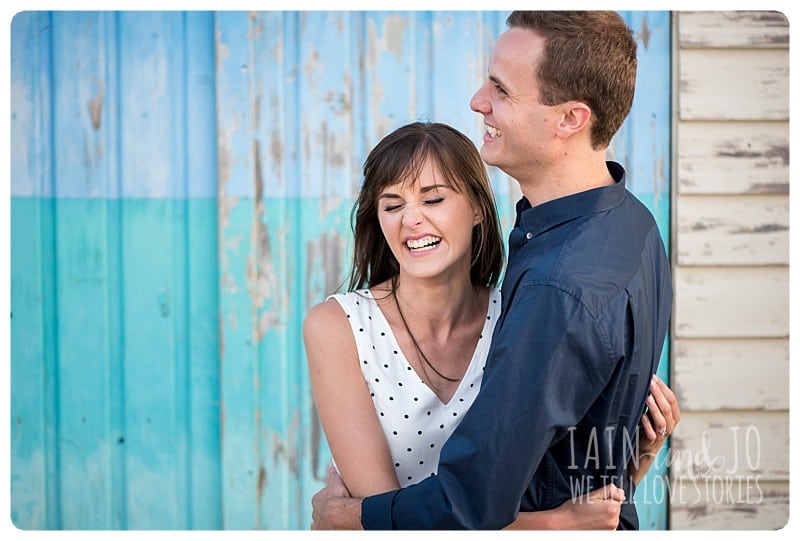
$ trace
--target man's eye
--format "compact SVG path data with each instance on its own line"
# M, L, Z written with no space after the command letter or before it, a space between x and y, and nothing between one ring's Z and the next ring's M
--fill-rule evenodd
M507 95L507 92L501 87L497 85L495 85L495 90L499 93L503 95Z

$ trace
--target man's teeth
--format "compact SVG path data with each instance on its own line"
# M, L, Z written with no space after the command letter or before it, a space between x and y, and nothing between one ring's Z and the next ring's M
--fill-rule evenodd
M410 250L415 250L432 247L434 245L438 244L441 240L441 238L432 236L427 236L422 238L413 240L408 240L406 244Z
M487 129L487 130L490 136L494 138L497 138L501 136L501 131L491 126L486 125Z

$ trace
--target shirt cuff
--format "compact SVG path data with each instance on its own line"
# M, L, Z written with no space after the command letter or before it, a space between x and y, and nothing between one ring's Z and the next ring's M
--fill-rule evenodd
M362 499L361 520L361 524L365 530L392 530L392 506L395 495L398 491L396 490Z

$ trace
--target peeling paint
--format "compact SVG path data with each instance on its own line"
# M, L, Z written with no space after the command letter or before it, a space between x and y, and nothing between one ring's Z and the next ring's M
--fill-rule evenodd
M287 465L293 477L298 478L300 473L299 467L298 452L300 448L298 439L300 420L299 412L295 411L291 419L285 439L282 439L279 433L272 434L272 455L273 465L283 462Z
M750 228L740 228L736 230L731 232L731 234L758 234L779 232L784 231L788 231L789 227L785 225L772 223L773 224L762 224L758 226Z
M395 55L401 63L403 60L403 41L405 32L409 26L409 21L407 16L396 15L392 14L387 16L384 22L384 36L385 50Z
M267 477L266 470L263 465L259 467L257 486L257 501L262 501L263 499L264 490L267 485Z
M771 159L773 158L777 158L781 161L782 165L788 167L789 165L789 149L788 145L772 145L764 152L764 156Z
M647 17L642 17L642 24L637 36L642 42L646 50L649 45L650 36L651 34L650 30L648 26L648 22Z
M258 12L249 12L248 17L250 24L250 29L248 33L248 39L253 41L258 39L262 35L264 30L264 26L263 22L260 18Z
M98 81L97 83L98 91L95 97L90 100L88 104L88 108L93 128L95 131L99 130L101 126L102 110L103 100L105 92L105 85L103 81Z
M789 194L789 182L785 183L753 183L749 185L748 193L759 194Z

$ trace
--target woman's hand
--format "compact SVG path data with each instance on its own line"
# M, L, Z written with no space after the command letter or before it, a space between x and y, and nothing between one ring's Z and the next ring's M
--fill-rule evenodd
M638 440L638 458L632 459L629 465L629 472L634 483L639 483L647 471L666 440L674 431L681 418L681 414L677 399L672 390L655 374L651 380L650 393L646 400L647 410L642 416Z
M605 486L578 497L567 500L558 507L551 510L535 512L520 512L516 520L505 529L592 530L614 530L618 527L621 504L626 500L624 491L612 484Z

